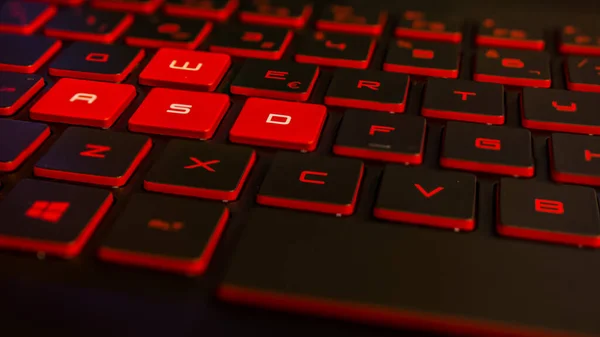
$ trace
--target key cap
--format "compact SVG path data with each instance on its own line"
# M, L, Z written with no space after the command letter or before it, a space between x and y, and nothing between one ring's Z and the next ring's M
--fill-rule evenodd
M206 270L228 220L230 211L222 205L201 201L145 194L134 194L129 203L112 228L108 236L103 242L98 254L101 259L105 261L184 274L190 276L202 274Z
M231 142L259 146L279 148L291 150L312 151L316 149L325 120L327 116L326 107L321 105L273 100L257 98L248 98L229 134L229 138Z
M239 2L238 0L174 0L167 0L164 6L164 11L169 15L176 16L189 17L208 20L219 21L226 21L235 11L238 8Z
M273 60L279 60L289 45L293 37L293 33L287 29L279 28L255 26L224 26L217 30L211 40L209 49L213 52L228 54L232 56L241 57L266 59Z
M249 24L276 26L300 29L305 26L313 11L312 4L303 1L297 2L291 2L283 0L260 0L256 1L248 2L243 3L240 12L240 18L242 22Z
M55 39L36 35L26 36L10 34L4 34L0 33L0 46L10 46L10 52L4 52L0 53L0 71L5 71L31 74L37 72L41 66L47 62L61 47L62 43Z
M127 30L133 21L133 16L129 14L89 9L81 7L73 8L61 8L54 17L45 27L44 31L46 35L61 39L80 40L102 43L112 43L126 30Z
M481 22L476 38L476 44L480 46L537 50L543 50L545 46L543 31L540 26L534 27L527 27L523 23L515 22L504 22L490 18L486 18Z
M457 20L448 17L444 17L437 15L430 15L420 11L408 10L403 13L395 29L395 36L402 38L419 39L446 42L459 43L462 39L462 34L460 25Z
M523 93L521 98L522 110L521 122L524 127L532 129L588 134L600 134L600 117L596 111L598 106L600 106L600 95L593 93L576 92L554 89L524 88Z
M567 86L569 90L589 92L600 92L600 57L591 57L569 56L565 62Z
M230 105L229 95L224 94L196 92L161 88L153 88L146 97L129 121L129 130L137 132L201 139L211 139Z
M409 76L405 75L393 74L375 70L366 70L338 69L335 72L324 99L325 105L334 106L391 112L404 112L406 103L409 85Z
M100 44L81 42L74 42L58 55L50 65L49 70L50 75L61 77L67 77L100 81L116 82L117 83L124 81L145 56L144 50L125 46Z
M459 122L448 122L444 134L443 148L440 160L441 166L447 168L504 175L508 175L524 177L532 177L534 173L534 166L531 133L527 130L519 128L481 125Z
M374 39L366 36L360 36L330 33L316 32L317 33L302 37L297 49L295 58L296 62L315 64L324 66L366 69L372 58L376 43Z
M476 177L471 174L423 169L409 168L397 165L387 165L381 181L373 216L384 220L466 231L474 231L475 225Z
M10 172L15 170L28 158L33 154L50 135L50 130L48 126L44 124L15 120L0 119L0 144L3 144L0 148L0 172Z
M166 47L171 48L192 49L196 49L208 35L212 28L212 23L193 19L169 17L160 18L153 16L149 17L137 18L135 22L127 33L125 40L128 45L147 48L161 48Z
M501 180L498 191L498 205L497 230L500 235L524 239L579 246L600 247L600 218L596 193L592 188L576 186L550 184L545 182L519 180L506 178Z
M136 96L136 90L133 85L108 83L74 79L62 78L30 108L30 117L35 120L79 125L104 128L109 128Z
M364 170L363 162L354 159L317 156L309 156L302 154L281 152L276 155L260 188L257 198L257 202L263 205L339 215L351 215L354 210Z
M426 124L425 119L419 116L412 116L406 115L398 116L370 111L354 110L347 110L344 114L333 149L334 153L338 155L367 159L418 165L422 163Z
M504 124L505 119L504 94L503 86L498 84L484 83L480 83L464 80L436 79L432 78L428 80L425 91L421 114L426 117L489 124Z
M28 75L5 72L0 72L0 116L9 116L14 114L30 100L38 92L44 87L45 83L42 77L35 75Z
M46 23L56 12L56 8L50 5L41 3L29 2L14 0L7 0L0 8L0 32L4 32L22 34L28 35L33 33Z
M305 101L309 98L319 74L319 66L300 64L290 61L276 61L254 60L248 59L244 64L232 83L230 89L233 94L249 96L273 98L278 99L301 101Z
M223 201L233 201L237 199L254 164L256 159L255 151L250 148L234 145L212 144L186 140L172 140L167 146L162 156L154 165L144 181L144 188L149 191Z
M563 27L561 34L561 39L559 47L560 52L564 54L570 54L592 56L600 56L600 34L598 34L596 30L590 29L586 29L573 25L568 25Z
M88 187L71 185L53 182L26 179L19 182L0 204L0 248L52 255L68 259L76 257L80 252L113 203L113 196L109 191Z
M318 30L356 34L380 35L382 32L387 20L388 14L386 11L378 9L376 6L360 3L348 4L343 1L336 1L333 3L326 5L316 22L316 26Z
M527 86L547 88L551 86L550 63L550 56L545 52L537 52L522 50L498 49L487 48L489 49L481 49L477 52L475 65L474 80L481 82L489 82L517 86Z
M600 186L600 147L600 138L583 135L575 135L569 134L553 133L549 141L550 167L553 180L558 182L585 185Z
M457 78L459 70L459 62L460 48L457 44L433 42L429 41L408 40L400 39L390 43L387 55L382 69L388 72L398 72L414 75L453 78Z
M77 127L71 127L66 130L43 157L35 164L34 175L54 179L93 184L102 186L119 187L124 186L152 146L152 142L149 137L121 132L115 132Z
M70 6L77 6L82 4L86 1L84 0L35 0L38 1L45 2L53 4L65 5Z
M92 6L96 8L108 10L121 11L126 11L145 14L150 14L154 12L161 5L164 0L92 0Z

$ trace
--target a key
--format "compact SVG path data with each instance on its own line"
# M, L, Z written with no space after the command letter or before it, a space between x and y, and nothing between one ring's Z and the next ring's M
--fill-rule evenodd
M565 60L567 86L569 90L588 92L600 92L600 57L570 56Z
M10 46L10 52L4 52L0 53L0 71L7 71L31 74L37 72L41 66L47 62L62 46L61 41L55 39L37 35L26 36L13 34L6 34L0 33L0 45L6 47Z
M459 71L459 64L460 48L457 44L414 40L401 39L390 42L387 55L384 62L383 69L388 72L396 72L405 73L413 75L452 78L457 78Z
M343 34L316 32L302 37L297 48L295 58L296 62L314 64L325 66L351 68L366 69L370 63L376 45L376 41L370 37Z
M154 12L161 5L164 0L92 0L91 2L92 6L96 8L109 10L120 11L126 11L144 14L150 14Z
M45 24L56 12L56 7L47 4L14 0L7 0L0 7L0 32L16 33L21 34L32 34Z
M45 27L44 33L49 36L61 39L80 40L103 43L112 43L126 30L127 30L133 21L133 16L130 14L97 10L90 9L82 7L76 7L72 8L60 8L57 13L48 23Z
M45 83L44 79L41 76L25 74L20 74L5 72L0 72L0 116L9 116L14 114L30 100L37 93L44 87Z
M543 50L545 46L543 31L540 27L524 27L523 23L504 22L491 18L486 18L480 23L478 32L476 38L476 44L480 46L507 48L527 49L536 50Z
M284 28L257 26L225 26L216 30L214 36L211 37L209 50L213 52L228 54L237 57L256 58L274 60L280 60L292 40L293 34L291 31Z
M553 133L548 143L550 158L550 164L552 179L557 182L583 185L600 186L600 138L586 135L578 135L559 133Z
M591 56L600 56L600 35L596 29L587 29L573 25L568 25L563 27L561 32L559 49L562 54L569 54Z
M227 21L239 6L239 0L167 0L164 6L164 10L168 15L194 18L217 21Z
M182 18L168 17L160 18L153 16L137 18L132 26L128 31L124 41L129 45L146 48L175 48L188 49L192 50L197 48L209 34L212 28L212 23L190 18Z
M336 1L326 5L316 23L317 30L355 34L360 34L379 35L383 32L388 16L388 12L370 4L358 3L348 4L343 1Z
M35 152L50 135L50 130L48 126L44 124L24 121L14 120L0 119L0 144L3 144L0 148L0 172L10 172L15 170L28 158Z
M299 29L305 26L313 11L312 4L304 1L293 2L282 0L255 0L250 2L244 2L241 7L239 16L242 22L249 24L253 24L286 27Z
M475 81L496 83L515 86L526 86L547 88L551 86L550 63L550 57L548 53L544 52L521 50L487 48L479 50L476 55L475 68L473 77Z
M449 17L443 17L439 15L430 15L420 11L408 10L404 12L399 20L395 29L395 36L402 38L430 40L435 41L459 43L462 39L462 34L461 27L457 20Z

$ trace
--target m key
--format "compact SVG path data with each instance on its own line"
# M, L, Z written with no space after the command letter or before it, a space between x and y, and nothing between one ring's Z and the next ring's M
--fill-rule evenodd
M551 161L550 166L553 180L558 182L585 185L600 186L600 137L584 135L575 135L571 134L555 133L551 137L549 141L549 148Z

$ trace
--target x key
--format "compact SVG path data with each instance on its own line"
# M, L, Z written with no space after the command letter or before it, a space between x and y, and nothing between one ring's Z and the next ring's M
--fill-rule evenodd
M210 165L216 164L220 163L220 160L214 160L203 162L194 157L190 157L190 160L194 162L195 164L190 165L183 167L186 169L193 169L200 168L200 167L210 172L217 172Z

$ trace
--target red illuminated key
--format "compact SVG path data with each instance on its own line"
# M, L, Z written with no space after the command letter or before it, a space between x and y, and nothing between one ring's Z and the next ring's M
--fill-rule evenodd
M289 102L256 98L249 98L245 104L230 132L229 138L233 142L260 146L280 148L292 150L311 151L316 149L327 114L325 106L313 104Z
M568 90L590 92L600 92L600 57L570 56L565 60L565 68Z
M0 33L0 45L3 49L10 45L10 52L0 51L0 71L6 71L24 73L30 74L34 73L60 49L62 45L61 41L55 39L37 35L29 35L29 36L10 34L4 34Z
M559 48L560 52L564 54L571 54L593 56L600 56L600 34L595 30L587 30L573 25L569 25L564 27L561 33L561 40Z
M45 27L45 34L54 37L62 39L83 40L92 42L107 43L112 43L130 26L133 21L133 16L129 14L96 10L89 9L81 7L73 8L61 8L54 17Z
M428 15L420 11L409 10L404 12L396 27L395 32L396 37L437 41L459 43L462 39L462 34L460 26L456 19Z
M211 139L230 104L229 96L225 94L195 92L162 88L153 88L128 122L130 131L158 134L179 137L184 137L202 139Z
M14 114L32 98L40 89L44 87L45 83L43 78L36 75L20 74L16 73L0 72L0 116L9 116Z
M24 34L31 34L37 30L47 22L56 12L56 8L47 4L14 0L9 0L0 5L0 32L6 32Z
M45 2L53 4L62 5L75 6L83 4L86 1L84 0L37 0L35 1Z
M474 81L496 83L500 84L518 86L527 86L547 88L551 86L550 61L549 53L525 50L499 49L487 48L478 50L475 62L475 69L473 77Z
M0 145L0 172L8 172L16 170L30 155L38 149L41 145L50 135L50 130L48 126L44 124L16 120L0 119Z
M390 42L388 52L383 67L384 70L390 72L397 72L423 76L430 76L450 78L457 78L459 71L459 62L460 48L457 44L426 41L400 39Z
M342 34L317 32L302 38L301 42L298 46L296 52L295 61L301 63L307 63L333 67L342 67L364 69L368 67L372 58L376 45L376 41L372 38L368 36L361 36Z
M342 32L356 34L380 35L382 32L388 17L388 13L377 8L377 6L371 6L367 4L356 4L348 5L343 2L337 1L337 2L326 6L317 21L316 26L318 30L337 32Z
M239 0L199 0L195 1L185 0L167 0L164 7L164 11L169 15L195 18L218 21L226 21L233 13L237 9L239 4Z
M254 26L234 26L228 25L216 30L215 35L211 40L210 51L215 52L228 54L233 56L274 60L280 60L292 40L293 35L292 31L282 28L276 27Z
M30 118L45 121L106 128L111 126L130 103L136 95L136 90L133 85L125 84L118 84L63 78L58 81L47 93L30 108Z
M600 137L585 135L577 135L561 133L553 133L548 143L550 158L550 164L552 179L557 182L595 186L600 186Z
M127 11L139 13L148 14L153 13L161 4L165 0L92 0L92 6L97 8L110 10L121 11Z
M203 22L197 19L165 17L160 20L154 17L139 17L135 22L127 33L125 40L128 45L147 48L160 48L164 47L188 49L195 49L207 36L212 28L212 23L208 22Z
M503 23L487 17L480 25L476 39L476 43L481 46L500 47L539 50L543 50L545 46L542 28L532 28L526 29L517 24Z
M243 3L240 12L240 17L241 21L250 24L257 24L297 28L303 28L312 13L312 4L301 1L297 2L292 2L283 0L263 0L261 1L256 1Z

